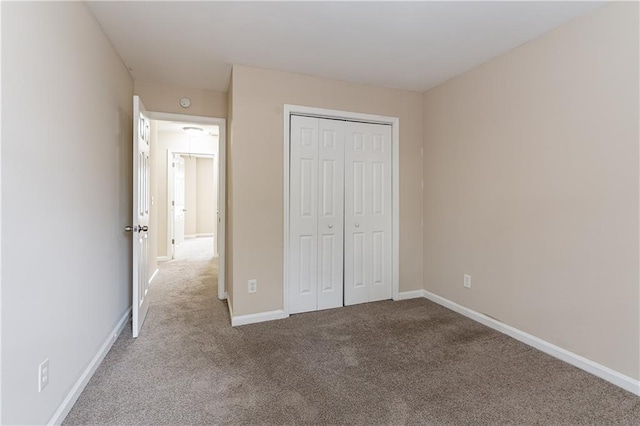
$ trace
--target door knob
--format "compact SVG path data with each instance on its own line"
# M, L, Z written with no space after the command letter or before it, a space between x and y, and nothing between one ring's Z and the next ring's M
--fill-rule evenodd
M359 228L360 224L359 226L359 223L355 223L355 227L358 228Z
M147 232L148 230L148 226L140 226L139 224L138 228L138 232Z
M127 232L131 232L135 229L131 226L125 226L124 231Z
M330 223L328 226L329 229L332 229L333 227L332 223L331 225Z

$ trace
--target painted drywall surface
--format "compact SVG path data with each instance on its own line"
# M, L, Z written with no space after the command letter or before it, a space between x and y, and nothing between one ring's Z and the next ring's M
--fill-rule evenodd
M133 84L131 77L83 2L25 3L2 4L2 209L3 230L2 241L2 424L46 424L131 304L131 235L122 230L132 219L132 106ZM37 388L38 364L46 358L50 359L50 382L41 394Z
M638 380L639 376L639 276L638 99L638 4L617 2L600 9L427 92L424 96L424 224L424 267L425 289L499 320ZM472 289L463 288L463 273L472 275Z
M227 295L227 304L232 311L233 305L233 222L233 158L232 143L234 124L233 118L234 114L233 93L233 87L234 83L233 76L233 68L232 70L228 92L228 111L226 144L225 149L226 155L225 172L226 194L225 207L225 258L225 287Z
M214 155L217 151L218 147L218 136L203 135L201 136L193 136L190 144L188 135L182 132L158 131L157 145L152 147L157 155L152 160L152 170L155 174L157 187L157 226L158 234L157 255L160 257L168 256L167 243L167 154L169 150L173 152ZM152 146L155 142L152 138Z
M233 118L231 147L233 223L233 255L234 315L241 315L283 309L283 104L292 104L399 117L400 121L400 291L422 289L422 188L422 95L417 93L369 86L316 77L234 65L233 74ZM252 295L247 292L248 279L258 279L258 291Z
M185 163L185 228L184 232L186 237L195 237L196 233L197 196L196 158L194 157L183 156Z
M227 93L157 82L136 80L134 87L135 94L141 97L146 108L150 111L209 117L223 118L227 117ZM185 97L191 99L191 104L189 108L183 108L180 104L180 100Z
M214 163L213 159L207 158L197 158L196 177L196 235L209 234L215 233L216 215L214 208L214 201L217 196L217 192L214 183Z

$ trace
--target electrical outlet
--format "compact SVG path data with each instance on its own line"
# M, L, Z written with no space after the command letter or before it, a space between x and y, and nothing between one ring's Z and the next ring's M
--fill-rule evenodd
M466 274L464 276L464 287L467 288L471 288L471 276Z
M49 359L47 358L39 365L38 372L38 392L42 392L43 389L48 385L49 379Z
M248 292L251 293L256 293L257 291L257 280L255 279L253 279L248 281Z

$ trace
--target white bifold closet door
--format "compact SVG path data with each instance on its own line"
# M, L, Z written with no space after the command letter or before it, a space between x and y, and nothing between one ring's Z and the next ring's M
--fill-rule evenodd
M291 116L290 219L290 313L298 313L343 306L343 255L344 127L344 122L340 121L298 116Z
M391 252L391 126L298 116L292 116L290 130L290 192L289 291L290 313L299 313L392 298Z
M345 247L345 285L344 296L346 305L390 299L392 295L392 219L391 192L392 188L391 171L391 126L365 123L350 123L345 129Z

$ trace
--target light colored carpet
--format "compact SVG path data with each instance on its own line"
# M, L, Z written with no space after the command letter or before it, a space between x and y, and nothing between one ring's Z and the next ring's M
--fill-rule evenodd
M64 424L158 425L217 424L431 424L436 425L521 424L613 424L640 425L640 398L608 383L424 299L380 302L300 315L273 322L231 328L226 303L216 298L216 266L212 260L178 261L164 263L153 291L149 314L140 338L133 340L129 331L121 335L69 414Z

